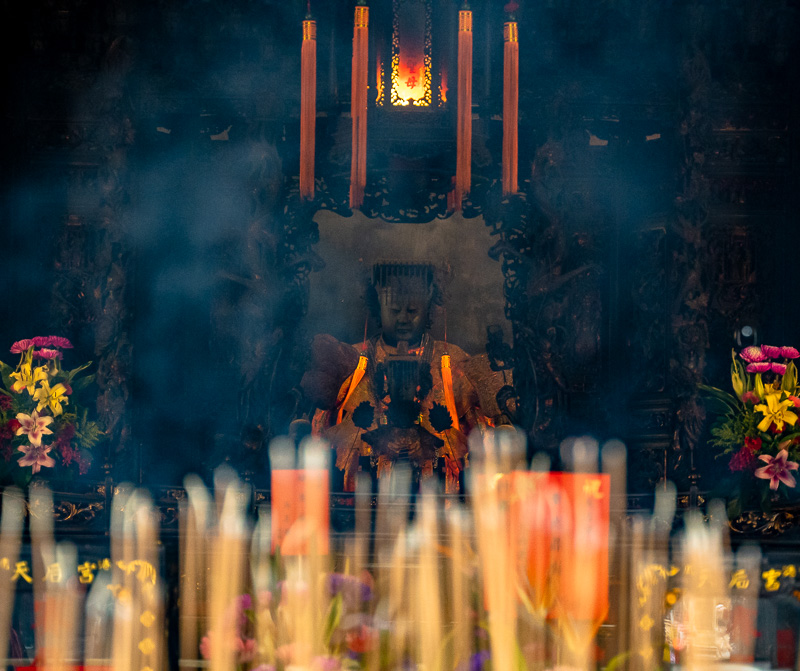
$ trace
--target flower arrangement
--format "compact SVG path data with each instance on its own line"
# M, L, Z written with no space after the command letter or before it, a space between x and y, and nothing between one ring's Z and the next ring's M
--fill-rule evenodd
M746 347L740 353L732 352L731 377L733 394L711 386L701 385L701 389L706 395L710 409L719 415L710 428L712 445L722 449L722 455L729 457L728 466L731 473L740 476L739 496L733 496L734 509L728 512L738 513L741 508L741 498L755 485L761 492L762 507L767 507L775 494L784 496L796 487L796 480L793 471L797 471L800 458L800 389L795 361L800 355L797 348L764 345Z
M247 593L240 595L230 607L230 616L235 624L229 644L237 670L250 668L256 671L274 671L293 667L302 653L292 635L296 623L292 623L287 602L293 598L308 599L308 586L301 582L281 580L272 589L253 594ZM372 578L365 572L362 578L339 573L327 574L325 587L326 605L322 627L324 633L325 651L311 660L312 668L321 671L361 670L366 655L377 650L378 632L374 627L373 618L368 612L373 597ZM216 642L213 631L209 631L200 641L199 650L203 659L210 659Z
M94 379L94 375L78 376L91 365L91 361L69 371L62 368L63 351L74 347L68 339L60 336L47 336L17 341L10 348L11 354L18 354L20 358L15 368L0 361L0 375L2 382L0 389L0 484L12 482L24 488L41 469L56 469L59 475L68 474L76 470L82 475L88 472L91 462L91 450L102 438L104 434L97 422L88 419L88 411L75 402L75 394L90 385Z

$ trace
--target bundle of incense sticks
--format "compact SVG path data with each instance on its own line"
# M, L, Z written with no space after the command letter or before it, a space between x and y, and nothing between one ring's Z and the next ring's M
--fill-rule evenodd
M539 457L526 469L524 437L514 429L472 435L468 502L441 496L433 482L424 483L413 502L411 472L399 467L381 480L375 506L368 480L357 481L354 533L327 546L321 510L327 504L311 476L302 480L299 518L286 535L302 550L286 555L275 545L270 507L260 508L255 520L247 516L250 491L229 468L217 471L212 494L196 476L185 479L186 497L180 508L178 628L181 666L219 671L323 669L528 670L597 668L596 635L604 621L615 625L606 657L635 670L660 667L664 642L663 609L676 491L668 484L658 490L654 514L631 519L625 513L625 453L621 443L598 444L586 439L566 442L562 460L573 468L568 477L548 472L548 459ZM168 667L164 603L165 591L160 565L157 515L146 492L122 486L115 495L111 529L111 570L84 595L74 577L43 578L49 566L75 564L75 546L54 542L51 492L42 486L32 489L28 506L37 614L36 665L60 671L91 662L120 671L157 671ZM688 574L682 587L684 629L691 640L683 663L690 668L705 667L720 647L720 609L730 602L727 577L731 567L721 524L689 515L680 545L684 563L704 568ZM316 472L327 464L328 445L308 438L297 453L292 442L281 438L270 447L273 466ZM25 507L22 492L10 489L3 493L0 556L14 564L19 556ZM0 646L6 655L13 605L13 583L0 580ZM743 626L737 649L744 659L753 648ZM739 557L739 566L758 566L753 552ZM599 501L610 505L610 514L598 517ZM616 598L608 599L608 566Z

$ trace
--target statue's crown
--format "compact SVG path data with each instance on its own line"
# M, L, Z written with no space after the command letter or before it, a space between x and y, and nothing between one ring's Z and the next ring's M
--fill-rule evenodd
M417 281L423 283L426 288L430 288L434 282L435 266L430 263L418 263L387 261L383 261L376 263L373 267L373 285L377 288L386 287L398 280L405 281Z

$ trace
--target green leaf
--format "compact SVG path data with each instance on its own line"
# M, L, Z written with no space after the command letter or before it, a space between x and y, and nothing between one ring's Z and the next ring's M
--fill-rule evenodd
M13 381L10 375L15 369L1 361L0 362L0 376L2 376L2 380L4 385L6 389L10 389L13 383Z
M13 475L14 484L17 485L20 489L25 490L28 486L33 478L33 474L31 468L18 468Z
M786 370L783 376L781 387L781 389L790 395L793 395L797 384L797 369L793 361L790 361L786 366Z
M455 635L455 629L450 629L441 642L438 650L435 664L435 668L441 669L446 668L445 660L450 660L453 664L457 661L455 658L456 651L454 649L453 643Z
M90 421L76 424L75 437L81 447L89 450L96 446L106 435L97 422Z
M73 391L79 391L85 389L95 381L96 375L92 374L84 377L78 380L73 384L71 384Z
M379 669L393 668L392 659L392 637L390 632L385 629L381 629L379 632L378 646L379 644Z
M606 667L604 667L603 671L617 671L625 667L625 662L634 654L630 651L626 651L615 656L610 660Z
M766 394L766 391L760 373L755 375L755 392L758 397L763 400Z
M732 350L732 357L731 374L732 386L736 395L737 395L740 399L746 390L747 382L747 376L746 371L742 363L738 358L734 350Z
M343 609L343 601L342 594L338 593L331 601L326 617L324 629L324 641L327 648L330 644L333 634L339 626L341 620Z
M521 585L517 584L517 593L527 612L532 614L535 613L535 608L532 602Z
M800 428L792 431L781 434L778 438L778 442L781 443L787 440L791 440L797 437L800 437Z
M515 637L514 642L514 663L515 671L528 671L528 668L521 650L519 643Z
M764 512L771 512L772 505L771 502L771 494L772 490L770 490L766 482L767 481L763 481L763 485L761 489L761 498L760 503L761 507Z
M710 398L715 399L734 412L740 411L742 406L738 400L731 394L720 389L706 385L700 384L698 386L701 391Z
M71 384L71 380L81 371L91 366L92 362L90 361L66 373L66 381Z
M732 408L724 401L715 397L707 397L704 401L707 410L716 415L725 415L732 414Z
M728 501L726 506L728 518L732 520L737 518L741 515L742 511L742 504L740 495L732 498Z

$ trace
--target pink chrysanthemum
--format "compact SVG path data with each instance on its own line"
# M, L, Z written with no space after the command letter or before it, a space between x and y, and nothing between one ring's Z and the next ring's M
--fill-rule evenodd
M800 357L800 351L793 347L786 346L781 348L781 357L789 359L794 359Z
M44 359L61 359L63 355L58 349L44 348L33 351L34 356L37 356Z
M780 347L766 345L762 345L761 350L764 355L769 358L778 358L782 356L782 348Z
M771 365L771 371L781 375L785 374L786 370L786 366L787 365L773 362Z
M39 336L35 336L32 340L35 347L47 347L50 345L50 341L49 337Z
M771 370L771 364L767 361L763 362L749 363L746 369L746 372L751 373L763 373Z
M760 347L754 346L748 346L740 352L740 357L749 363L755 363L764 361L766 358Z
M10 349L11 353L19 354L27 351L31 347L35 345L32 339L23 339L12 344Z
M785 449L781 449L776 456L766 455L760 455L759 459L767 463L767 465L756 470L754 474L757 478L770 480L770 489L777 490L780 483L782 482L788 487L793 488L797 482L790 472L798 469L798 462L788 461L788 451Z
M65 349L70 349L74 347L70 340L64 337L60 336L48 336L49 344L50 347L55 347Z
M761 399L759 397L756 393L752 391L748 391L743 394L742 399L743 403L749 403L754 405L760 403Z

